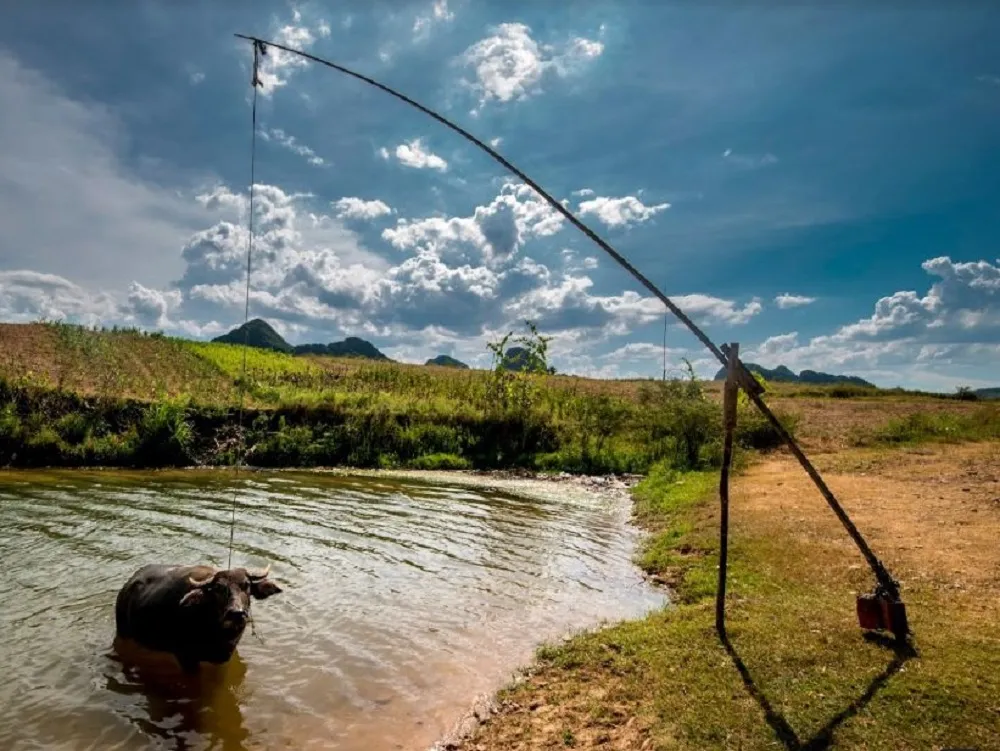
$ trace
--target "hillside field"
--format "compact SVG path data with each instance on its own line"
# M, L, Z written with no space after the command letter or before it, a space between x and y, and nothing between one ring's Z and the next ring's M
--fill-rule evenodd
M583 472L642 472L665 458L680 470L715 466L720 458L720 383L681 378L669 380L598 380L571 376L488 371L283 353L250 347L247 354L244 424L249 463L263 466L506 467ZM193 341L134 331L97 331L68 324L0 324L0 463L19 465L113 465L146 466L232 463L235 457L243 347L233 344ZM823 450L875 441L903 442L929 435L951 438L973 435L989 438L997 433L997 404L859 387L768 383L767 401L808 449ZM737 442L745 451L778 449L778 437L751 405L743 405Z

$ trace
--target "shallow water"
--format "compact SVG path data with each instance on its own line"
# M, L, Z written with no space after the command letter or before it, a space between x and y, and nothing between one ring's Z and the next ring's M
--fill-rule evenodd
M529 657L536 642L605 620L634 617L662 604L662 597L644 584L631 562L635 541L625 508L595 494L529 500L473 488L442 486L392 479L284 472L241 475L233 565L272 565L271 576L285 591L252 607L259 640L248 629L233 660L221 668L205 666L198 678L185 678L172 662L122 652L114 643L114 596L131 573L146 562L226 564L233 482L232 472L74 472L0 473L0 749L424 749L447 731L477 693L494 689Z

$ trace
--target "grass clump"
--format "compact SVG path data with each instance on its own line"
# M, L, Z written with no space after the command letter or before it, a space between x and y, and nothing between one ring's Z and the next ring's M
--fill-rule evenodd
M888 421L885 425L871 430L860 431L853 437L854 446L909 445L931 442L981 441L1000 438L1000 408L996 405L986 405L973 411L960 413L942 412L918 412Z
M472 468L471 462L463 457L447 453L437 453L419 456L409 461L407 467L414 469L421 470L466 470Z

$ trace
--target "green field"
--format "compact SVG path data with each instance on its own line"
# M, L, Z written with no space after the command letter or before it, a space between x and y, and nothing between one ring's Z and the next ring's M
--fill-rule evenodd
M0 326L0 344L7 356L0 371L0 463L22 465L156 465L227 464L236 460L239 396L244 396L247 461L260 466L467 467L512 467L583 472L642 472L653 462L667 459L677 467L711 466L719 459L720 433L717 407L705 385L691 378L665 382L603 382L564 376L496 370L466 370L286 354L228 344L190 341L130 331L98 331L62 324ZM766 449L775 446L776 437L759 416L746 409L739 439L743 448Z
M459 467L510 467L592 473L644 471L663 459L679 470L717 467L721 444L718 384L689 377L670 380L620 381L502 370L469 370L317 356L299 356L229 344L186 340L132 330L95 330L64 324L0 325L0 464L24 466L55 465L157 466L230 464L237 458L240 396L246 407L243 423L247 462L260 466ZM792 432L802 421L806 443L947 439L974 430L987 438L996 428L996 409L963 400L852 388L770 384L767 398ZM744 450L769 450L778 446L775 434L753 407L742 405L737 441ZM247 359L246 381L242 380L244 355Z

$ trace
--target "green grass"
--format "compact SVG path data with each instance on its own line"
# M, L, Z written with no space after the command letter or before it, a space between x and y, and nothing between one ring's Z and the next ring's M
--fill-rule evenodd
M695 380L647 383L634 393L601 393L587 380L541 374L461 370L321 357L305 357L230 344L187 341L129 331L100 331L60 324L2 330L12 349L22 346L20 361L32 357L36 367L59 376L56 383L0 367L0 403L13 407L0 441L0 466L81 465L92 461L129 466L225 465L236 460L237 394L245 393L246 460L260 466L343 466L374 467L450 465L481 468L514 467L587 473L640 473L659 460L684 469L717 465L721 442L720 407ZM743 405L738 436L739 444L763 450L776 446L777 437L761 417Z
M232 344L208 342L185 341L183 345L199 356L204 358L216 366L223 372L235 379L242 373L244 354L246 358L247 371L255 378L267 382L297 374L312 375L318 374L320 369L310 360L285 353L262 349L248 348Z
M409 462L408 467L413 469L424 470L461 470L470 469L472 465L468 460L455 454L443 453L436 453L419 456Z
M692 552L699 553L712 545L709 541L696 534L691 520L692 510L718 483L717 472L680 472L661 463L653 467L647 476L634 490L636 517L645 528L657 530L645 542L637 564L647 572L665 578L675 585L683 584L688 575L698 575L693 564L699 559L692 556ZM683 598L691 594L682 585L678 590Z
M693 380L609 382L554 375L529 375L294 355L230 344L191 341L128 330L99 331L63 324L0 328L0 382L16 409L0 446L0 465L77 465L94 461L135 466L171 464L224 464L234 461L235 404L245 386L249 460L264 466L352 465L369 467L408 466L448 454L476 468L513 467L582 473L643 473L660 460L682 470L717 467L721 456L721 406L711 394L717 387ZM763 417L743 400L736 441L743 448L765 450L778 446L777 436ZM183 415L173 428L184 440L170 440L141 415L170 400ZM936 419L953 421L960 436L977 427L986 436L995 422L977 423L971 418L948 415ZM860 440L897 441L904 431L893 425ZM778 408L781 420L794 434L798 420ZM797 393L786 384L767 384L776 394ZM816 388L834 401L843 386ZM922 431L948 437L951 424ZM244 353L247 359L247 380L242 383ZM907 425L909 441L920 432Z
M970 412L960 413L939 412L935 413L920 412L887 422L884 426L867 430L855 436L852 443L857 446L892 445L910 445L932 442L950 442L991 440L1000 438L1000 405L987 404Z
M732 649L728 652L714 629L714 600L717 576L717 473L681 473L659 465L635 490L637 519L653 533L638 558L644 570L674 582L676 603L648 617L577 635L566 643L539 648L533 677L500 693L518 709L492 721L475 741L485 749L541 748L557 741L545 724L568 728L576 737L613 738L630 720L652 740L653 749L886 749L995 748L1000 720L1000 656L996 626L958 615L966 609L946 591L914 586L907 599L916 634L917 657L898 654L877 641L864 640L855 623L852 586L843 575L845 552L813 549L785 531L787 522L735 524L731 533L727 629ZM733 517L740 519L739 503L733 503Z

